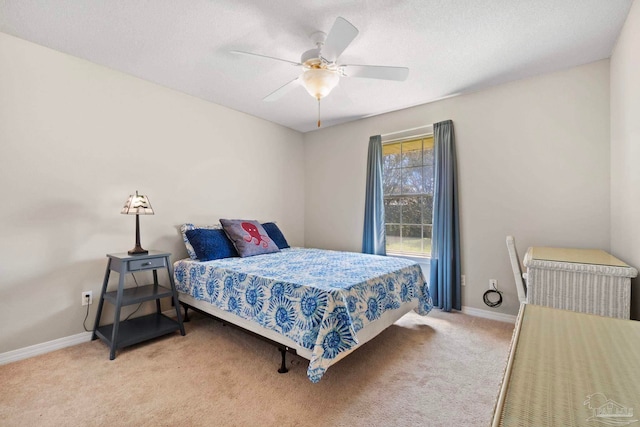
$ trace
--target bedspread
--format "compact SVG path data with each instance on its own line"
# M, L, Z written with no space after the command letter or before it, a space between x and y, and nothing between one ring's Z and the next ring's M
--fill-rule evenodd
M174 265L177 290L210 303L223 310L256 322L262 326L286 336L312 352L307 374L312 383L319 381L331 362L339 353L350 350L358 344L356 333L367 324L376 320L385 311L399 308L401 304L418 299L417 313L427 314L432 306L428 288L418 264L406 259L315 249L291 248L279 252L244 258L235 257L205 262L186 260L177 261Z

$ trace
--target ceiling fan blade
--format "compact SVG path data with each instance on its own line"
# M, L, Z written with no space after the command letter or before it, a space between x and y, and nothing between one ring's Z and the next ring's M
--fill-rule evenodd
M325 40L322 50L322 57L329 62L335 62L337 59L355 38L359 33L358 29L342 17L337 17Z
M300 85L299 77L295 79L290 81L274 91L270 94L263 98L263 101L270 102L276 101L289 92L293 89Z
M231 53L242 55L253 56L269 59L288 63L294 65L299 66L303 65L301 63L279 58L263 55L249 52L233 50L232 49Z
M357 65L340 65L339 68L343 70L345 76L350 77L369 78L399 81L404 81L408 77L409 69L405 67L381 66Z

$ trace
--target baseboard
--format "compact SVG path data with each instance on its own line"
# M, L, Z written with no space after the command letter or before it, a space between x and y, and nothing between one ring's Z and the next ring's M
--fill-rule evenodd
M71 346L90 341L92 333L90 332L83 332L78 334L38 344L0 354L0 365L6 364L46 353Z
M91 341L92 332L83 332L78 334L42 343L19 349L3 353L0 353L0 365L2 365L40 355L67 347ZM163 314L169 317L175 317L176 315L175 309L172 308L163 312Z
M2 365L32 357L60 349L90 341L92 332L83 332L78 334L11 351L0 354L0 365ZM461 312L470 315L504 322L515 323L517 316L501 313L497 313L471 307L463 306ZM169 316L175 316L175 310L171 309L162 313Z
M462 306L462 313L470 315L504 322L513 323L515 324L517 316L515 315L511 315L470 307L466 306Z

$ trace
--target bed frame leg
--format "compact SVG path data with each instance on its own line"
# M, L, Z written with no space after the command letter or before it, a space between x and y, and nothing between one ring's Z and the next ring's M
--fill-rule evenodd
M279 348L279 350L281 353L282 359L281 366L278 370L278 372L282 374L288 372L288 370L286 367L286 354L287 350L283 348Z
M190 320L190 319L187 312L188 310L188 306L184 304L180 304L182 305L184 309L184 313L183 322L189 322Z

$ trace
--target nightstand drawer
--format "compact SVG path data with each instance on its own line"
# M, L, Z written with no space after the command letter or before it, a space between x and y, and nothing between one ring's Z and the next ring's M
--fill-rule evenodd
M156 258L149 258L141 260L132 260L128 262L128 270L132 271L163 268L166 266L164 257L160 257Z

